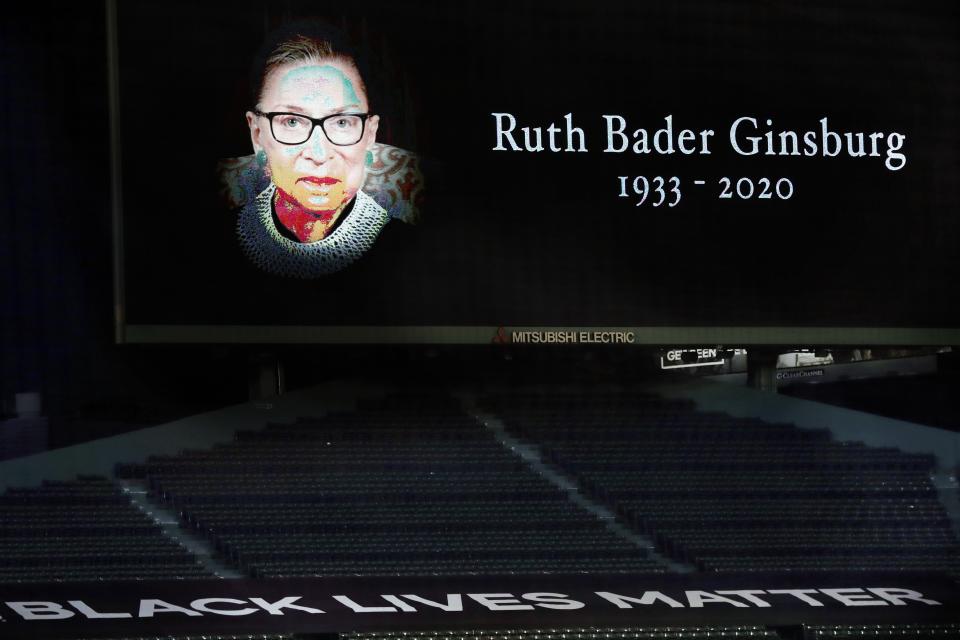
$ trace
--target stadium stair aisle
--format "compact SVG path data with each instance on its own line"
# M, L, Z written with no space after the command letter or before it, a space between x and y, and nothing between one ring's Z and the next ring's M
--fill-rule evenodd
M464 413L456 400L445 395L397 396L361 405L358 410L290 424L275 424L260 432L238 432L235 443L121 467L120 476L145 478L154 496L179 514L184 525L209 538L223 557L254 577L309 577L351 575L454 575L479 574L663 572L663 565L645 557L643 549L612 534L599 519L570 502L564 494L501 445L486 429Z
M578 479L585 490L606 503L637 530L654 537L660 550L678 560L692 562L705 571L809 570L945 570L960 576L960 547L930 479L933 457L831 440L828 432L695 411L692 403L624 393L512 394L489 396L482 404L521 438L540 443L550 460Z
M661 563L666 571L677 573L687 573L697 570L693 565L674 561L659 554L654 547L653 541L621 523L606 505L593 499L581 491L576 479L568 475L561 469L545 461L539 447L534 443L520 441L510 434L498 417L492 414L486 413L476 403L476 398L471 393L462 393L458 395L466 411L493 433L495 437L505 449L516 452L530 467L552 483L566 495L567 499L599 518L613 534L642 548L651 560Z
M180 579L212 577L190 553L162 534L158 525L136 508L114 483L102 478L81 478L73 482L51 482L36 488L10 489L0 496L0 584L125 580Z
M123 493L129 497L133 505L155 522L163 534L181 546L195 557L209 573L218 578L244 578L242 573L220 561L215 548L210 545L207 538L193 534L190 530L182 528L177 513L166 510L162 505L148 499L148 489L142 481L121 479L117 481Z
M960 540L960 477L960 469L955 469L951 471L939 471L933 475L932 481L937 490L941 503L944 508L955 536Z

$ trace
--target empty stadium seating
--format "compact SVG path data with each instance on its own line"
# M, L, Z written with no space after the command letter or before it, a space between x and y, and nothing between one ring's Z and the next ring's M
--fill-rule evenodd
M668 567L574 502L446 396L397 396L363 404L358 410L237 433L233 443L118 466L119 477L144 481L153 498L178 514L183 527L206 538L222 560L252 577L439 576L556 573L663 573ZM929 479L932 457L833 441L828 432L695 411L692 404L639 395L581 393L561 395L510 394L487 397L482 403L518 437L540 448L546 459L577 481L584 492L610 505L624 524L649 537L665 555L703 571L948 570L960 576L960 547ZM99 477L11 490L0 496L0 584L75 581L213 577L200 562L167 536L113 482ZM960 624L806 626L602 627L342 633L317 636L237 635L169 636L168 640L289 640L322 637L328 640L565 640L748 638L819 640L827 638L960 638Z
M960 637L960 625L954 624L903 624L899 625L845 625L823 626L809 626L804 628L804 640L820 640L838 638L848 639L859 638L866 639L879 638L895 640L940 639L954 639Z
M448 397L392 396L378 404L320 419L273 425L260 432L239 432L234 443L211 450L149 460L145 465L122 468L122 475L146 477L155 496L179 512L185 525L209 537L224 557L255 577L386 575L515 574L545 572L660 572L664 566L646 557L643 549L612 534L599 519L571 503L557 488L534 472Z
M576 478L587 492L615 508L625 521L654 539L661 551L706 571L813 570L949 570L960 576L960 547L930 479L933 457L831 440L828 430L804 430L788 425L695 411L690 402L665 400L654 396L615 394L512 394L488 397L486 408L502 416L507 426L524 439L539 445L551 461Z
M216 635L204 634L202 635L169 635L161 636L112 638L107 640L296 640L299 638L308 639L306 637L287 635L242 634L240 635ZM91 639L88 640L104 640L104 639ZM314 640L313 637L308 640Z
M0 497L0 583L39 583L100 580L199 578L210 576L191 554L161 533L160 528L145 514L137 510L112 482L101 478L86 478L73 482L50 482L38 488L10 489Z
M537 629L476 630L413 632L380 632L341 634L341 640L649 640L683 640L761 638L780 638L775 631L758 626L698 627L640 627L555 628Z

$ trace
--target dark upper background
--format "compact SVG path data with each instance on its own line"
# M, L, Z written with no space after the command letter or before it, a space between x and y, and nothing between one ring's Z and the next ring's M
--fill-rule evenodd
M132 321L347 322L362 316L386 323L644 322L722 323L728 314L746 314L758 323L909 325L956 323L957 244L956 10L951 4L844 3L842 9L815 3L697 3L576 15L553 4L486 3L454 8L438 2L412 9L347 5L351 29L391 56L410 96L378 102L389 110L389 140L419 150L430 173L426 222L414 231L394 223L369 258L323 285L279 281L255 272L235 251L229 214L194 202L182 191L191 175L207 186L217 157L249 152L241 112L230 122L217 116L202 144L187 134L186 111L210 106L219 112L244 96L247 55L271 23L303 13L300 4L192 7L175 21L152 21L137 35L121 32L121 71L138 82L124 97L124 160L128 180L146 168L155 198L125 198L127 230L152 229L127 271ZM53 431L53 444L163 419L245 398L245 366L258 350L239 347L114 347L105 18L101 1L50 6L15 2L0 21L0 136L4 150L0 180L0 334L3 412L15 391L42 390L47 414L67 426ZM715 128L721 136L732 115L770 115L780 125L807 128L825 114L837 128L907 132L908 168L892 174L871 160L781 159L759 164L721 154L721 137L711 158L669 159L598 154L600 113L621 113L633 127L655 128L671 112L679 126ZM635 209L616 200L614 175L791 175L797 186L795 206L752 206L717 202L690 193L680 210ZM484 350L433 361L434 352L293 347L283 351L291 383L375 371L449 374L485 368L495 358ZM591 154L496 154L489 111L511 111L525 122L545 124L572 110L589 135ZM200 96L177 90L191 76L219 87ZM123 3L123 7L177 11L176 3ZM191 252L208 235L218 239L210 253ZM209 66L229 63L232 73L214 74ZM172 196L177 208L150 211ZM747 28L758 19L770 28Z

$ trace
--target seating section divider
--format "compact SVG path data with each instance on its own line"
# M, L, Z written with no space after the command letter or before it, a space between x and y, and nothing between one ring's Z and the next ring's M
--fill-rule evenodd
M121 475L145 477L155 497L179 513L184 525L207 537L225 558L254 577L304 577L358 575L439 575L610 572L662 573L664 565L646 557L644 549L611 533L600 519L569 501L566 495L503 446L482 425L464 413L456 400L444 395L396 395L349 412L336 413L320 419L305 418L294 424L274 424L259 432L238 432L235 442L209 450L188 452L121 468Z
M135 508L115 483L107 479L92 477L70 482L50 482L36 488L10 489L0 496L0 584L73 582L77 581L181 579L212 577L192 554L162 534L160 527L145 514Z
M575 478L586 492L615 509L624 522L654 539L659 550L679 561L693 563L702 571L946 570L960 577L960 546L930 478L934 468L933 456L833 440L828 429L812 430L696 410L692 402L639 394L612 393L534 394L514 393L488 396L481 403L519 437L540 446L551 462Z

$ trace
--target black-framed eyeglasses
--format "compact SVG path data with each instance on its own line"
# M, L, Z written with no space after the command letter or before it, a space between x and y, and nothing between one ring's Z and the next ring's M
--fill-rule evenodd
M315 128L319 126L328 140L333 144L339 146L350 146L360 141L364 134L366 120L372 115L368 113L338 113L317 119L301 114L289 112L265 112L254 110L257 115L269 118L271 133L277 142L287 145L301 144L310 139Z

